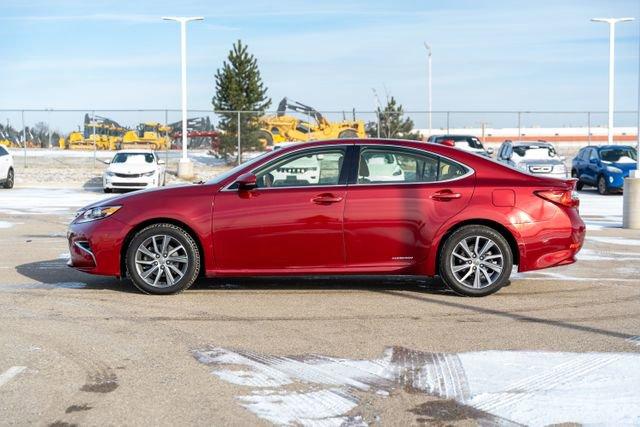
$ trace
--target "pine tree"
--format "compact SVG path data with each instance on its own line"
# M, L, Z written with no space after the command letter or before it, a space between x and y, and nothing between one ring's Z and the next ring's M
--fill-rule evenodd
M366 127L366 131L369 137L392 138L399 138L416 140L420 137L418 133L412 133L414 125L413 121L408 117L404 117L404 113L402 105L397 103L394 97L387 98L387 103L383 111L379 106L376 111L378 119L377 121L367 123ZM378 134L378 124L381 128Z
M238 125L238 113L224 113L224 111L255 111L260 113L253 114L241 113L240 118L240 130L242 149L258 147L259 143L255 133L258 128L256 118L271 105L271 100L267 95L267 90L262 81L256 58L248 52L247 46L239 40L234 45L222 67L217 70L215 77L215 94L212 100L214 110L220 114L221 118L218 126L223 132L220 149L221 154L227 154L234 151L237 145Z

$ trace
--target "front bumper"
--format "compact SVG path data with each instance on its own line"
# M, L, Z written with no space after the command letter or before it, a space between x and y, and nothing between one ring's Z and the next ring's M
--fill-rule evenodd
M71 223L67 232L67 237L70 255L67 265L76 269L93 274L116 276L121 276L120 261L120 249L129 230L128 226L114 218L107 218L79 224Z
M159 174L148 177L144 176L138 177L106 176L103 176L103 188L108 189L132 189L151 188L159 186Z

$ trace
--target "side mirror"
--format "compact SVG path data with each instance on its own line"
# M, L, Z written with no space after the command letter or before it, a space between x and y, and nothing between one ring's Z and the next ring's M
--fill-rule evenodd
M242 191L250 190L256 188L257 184L257 178L255 174L251 173L246 173L239 176L235 181L238 185L238 189Z
M165 165L165 160L159 159L158 162L159 165Z
M490 155L492 155L494 153L494 149L491 147L490 147L486 149L487 153Z
M111 163L111 159L105 159L107 160L102 160L103 163L108 165L109 164Z

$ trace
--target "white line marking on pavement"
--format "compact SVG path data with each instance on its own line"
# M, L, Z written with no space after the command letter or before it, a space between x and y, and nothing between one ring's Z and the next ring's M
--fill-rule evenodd
M5 371L4 373L0 374L0 387L7 383L8 382L14 377L22 372L27 368L24 366L14 366Z
M640 336L637 336L629 338L626 341L630 343L640 347Z

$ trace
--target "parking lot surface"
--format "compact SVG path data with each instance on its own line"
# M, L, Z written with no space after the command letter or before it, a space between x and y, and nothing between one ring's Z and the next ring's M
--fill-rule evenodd
M162 297L142 295L126 280L85 275L67 267L66 227L76 208L102 198L103 194L80 190L18 188L0 193L0 404L3 424L74 425L241 425L282 424L299 425L514 424L589 423L632 424L640 421L640 232L621 229L622 195L600 196L593 191L581 191L581 212L589 230L577 264L512 276L511 284L489 298L463 298L446 291L438 281L415 278L378 278L228 279L202 280L183 294Z

